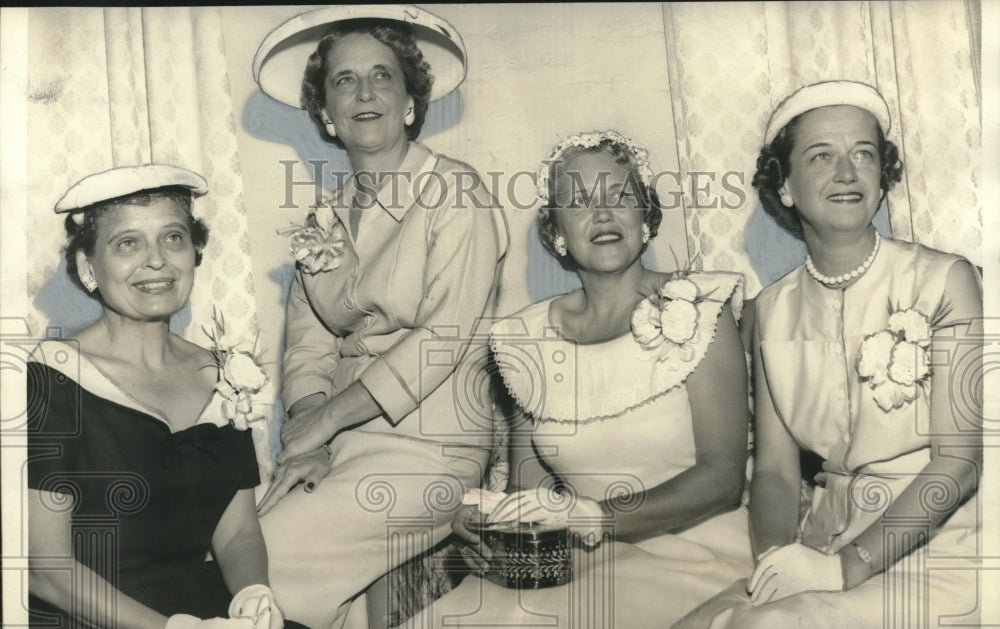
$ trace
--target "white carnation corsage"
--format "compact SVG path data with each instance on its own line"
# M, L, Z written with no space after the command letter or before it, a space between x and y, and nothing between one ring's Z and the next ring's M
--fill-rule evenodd
M700 295L698 287L692 280L682 277L678 277L665 283L657 294L652 295L639 302L632 315L631 328L635 340L646 350L658 350L658 360L663 361L669 360L673 363L690 361L694 355L694 347L692 343L698 331L698 311L697 304L705 300L706 296Z
M292 255L307 273L314 274L337 269L341 266L348 237L346 229L330 207L320 207L312 210L308 215L304 225L294 224L278 231L279 235L290 237L290 250Z
M865 337L861 344L857 367L858 375L867 380L873 392L875 401L882 410L887 412L911 402L917 398L919 388L926 381L930 373L928 348L931 338L931 329L927 317L916 309L910 308L903 310L896 310L890 315L887 327Z
M219 377L215 388L223 398L222 409L224 417L238 430L246 430L251 423L268 419L271 409L270 379L258 360L255 342L250 350L244 348L250 343L226 333L224 319L218 312L213 312L213 329L202 329L213 342L213 355L219 371Z

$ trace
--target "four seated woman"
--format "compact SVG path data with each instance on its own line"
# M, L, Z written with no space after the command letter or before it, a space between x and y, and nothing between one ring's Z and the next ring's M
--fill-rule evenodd
M752 535L740 503L746 458L746 371L736 323L742 302L740 276L723 273L659 273L644 267L640 257L659 226L661 214L644 148L613 131L580 134L558 145L540 173L540 231L545 247L581 279L582 289L532 305L492 326L491 348L504 383L520 410L511 427L510 474L506 496L479 495L452 523L474 566L485 574L495 558L476 531L531 526L566 529L576 536L571 583L541 590L508 589L474 575L430 608L433 624L521 624L545 614L568 620L581 613L626 627L666 627L689 612L679 626L841 626L847 613L857 626L883 626L888 584L897 579L927 592L930 618L972 608L973 571L925 571L909 555L973 558L979 525L973 500L981 462L981 412L958 413L955 366L978 360L983 300L977 272L966 260L916 245L884 239L871 226L872 216L901 172L897 149L888 139L889 109L876 89L840 80L808 86L783 101L771 116L754 181L766 209L806 242L810 255L805 264L760 293L754 331L756 467L751 489ZM33 611L60 615L76 605L63 582L36 560L61 552L98 576L117 597L118 621L126 626L282 626L283 618L268 584L263 538L251 505L257 470L248 436L227 424L221 399L210 392L219 377L208 352L168 333L168 318L185 303L207 230L190 213L191 193L205 191L201 177L174 167L144 166L136 170L155 184L67 202L70 267L105 306L101 321L64 342L46 341L36 353L29 382L74 391L52 395L33 423L32 451L58 445L59 457L37 457L29 467ZM387 412L353 366L341 384L293 406L278 481L265 503L266 511L300 479L319 484L331 464L328 450L312 448L334 437L334 466L351 442L351 429ZM68 541L96 495L110 490L101 472L132 470L149 496L141 517L121 529L122 572L112 577ZM357 329L314 319L323 275L301 268L290 308L291 352L312 350L319 323L339 366L370 355L344 355L340 342ZM401 162L353 144L352 123L334 97L318 96L316 113L340 120L341 141L375 171L433 157L406 137L413 100L401 80L391 137ZM315 69L322 85L341 55L394 54L377 37L385 23L337 30ZM198 527L181 541L154 536L148 517L165 518L163 496L202 487L206 468L218 483L210 498L172 514L169 526ZM319 617L342 620L344 602L379 576L385 557L375 570L349 578L333 599L297 587L301 610L326 607ZM283 550L290 521L304 517L289 499L269 519L278 557L293 571L303 557L297 543ZM799 520L799 447L825 459L810 510ZM356 252L362 214L345 210L341 226L349 259L361 268L365 254ZM492 217L473 225L493 267L504 252ZM377 444L383 430L360 430L356 456L397 451ZM492 307L495 276L483 270L477 315ZM330 481L309 510L330 508L339 486ZM341 275L328 295L357 294L358 286ZM70 355L81 370L67 375L52 357ZM101 624L100 610L82 612L86 621ZM469 479L485 459L478 452ZM210 547L217 562L203 561Z

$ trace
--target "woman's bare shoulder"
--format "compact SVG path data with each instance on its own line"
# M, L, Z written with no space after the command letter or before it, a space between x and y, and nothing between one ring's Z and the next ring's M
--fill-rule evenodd
M170 334L170 342L177 355L182 363L195 367L202 368L206 366L216 367L215 357L212 351L186 339L177 335Z

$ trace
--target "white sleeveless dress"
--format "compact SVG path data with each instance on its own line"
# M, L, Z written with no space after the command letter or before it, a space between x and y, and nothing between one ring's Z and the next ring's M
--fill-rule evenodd
M776 412L800 447L820 455L824 459L822 480L798 529L802 543L827 553L836 552L879 519L930 460L931 452L931 382L916 386L916 399L888 409L882 408L867 380L859 376L860 347L867 337L887 328L891 312L913 308L927 318L931 331L945 335L983 315L972 295L946 296L945 282L950 270L961 258L912 243L885 239L869 271L847 289L831 289L816 282L801 266L762 291L756 299L760 362ZM805 592L754 608L736 586L681 623L683 627L741 628L797 627L812 629L978 626L980 621L979 578L981 547L980 497L976 495L956 509L929 541L880 574L848 591ZM920 506L929 512L954 508L943 480L920 497ZM976 395L957 386L953 401L958 428L972 430L975 420L963 395ZM929 516L917 514L897 521L902 528L929 521ZM949 359L940 350L930 354L930 369ZM886 537L898 535L896 522L882 520ZM972 456L957 450L945 448L945 456ZM973 383L957 370L958 385Z
M490 342L505 384L522 409L534 418L533 444L551 470L580 494L597 500L639 492L669 480L695 464L692 413L684 381L703 358L714 336L722 306L729 300L737 316L742 301L740 275L696 272L688 277L708 299L697 302L697 329L686 350L657 361L658 351L644 349L630 333L602 343L582 344L563 339L548 318L552 298L535 304L493 325ZM668 626L703 601L750 572L752 561L744 507L715 516L680 533L663 535L635 543L604 543L591 552L578 551L574 556L575 578L567 585L537 590L509 590L472 575L409 622L412 627L518 626L656 628Z

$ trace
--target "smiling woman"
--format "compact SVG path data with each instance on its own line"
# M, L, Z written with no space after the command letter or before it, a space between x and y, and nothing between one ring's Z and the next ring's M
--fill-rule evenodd
M453 618L471 617L477 626L527 626L548 615L555 626L665 627L751 568L746 511L738 506L744 480L747 449L747 373L735 322L742 304L741 276L727 273L660 273L644 267L640 256L659 227L661 213L644 148L616 131L578 134L562 143L544 163L538 191L545 205L538 214L543 245L579 276L583 288L535 303L491 326L491 345L502 381L518 409L511 419L510 477L503 497L470 492L452 527L467 544L466 555L482 578L470 577L427 609L432 626L446 626ZM555 564L559 579L546 578L546 568ZM418 614L406 626L426 626ZM560 544L533 543L538 539L558 539Z
M414 98L407 93L403 71L393 50L368 33L350 33L341 37L327 55L327 103L321 114L325 128L330 135L336 137L353 152L352 161L356 160L361 152L377 152L401 141L405 144L405 136L401 138L399 132L407 120L413 122Z
M66 212L66 258L72 277L103 304L101 319L67 339L44 341L28 363L28 399L41 401L30 409L28 482L31 612L75 624L176 629L218 627L279 629L285 622L268 585L265 547L254 508L253 487L260 483L252 441L245 423L238 429L219 390L219 364L212 353L169 332L169 318L187 303L209 231L192 213L192 197L207 192L206 181L196 173L171 165L147 164L109 170L81 180L56 204L56 212ZM72 557L70 570L51 570L47 563L53 557ZM115 533L109 543L105 534L110 520Z
M981 361L982 291L977 271L964 259L914 243L880 238L871 223L880 201L902 172L897 150L885 137L890 129L889 106L875 87L851 81L831 81L805 86L780 103L770 118L754 181L766 209L803 236L809 253L806 262L763 290L757 298L754 337L755 468L750 493L751 531L757 566L746 582L741 581L685 618L682 627L882 627L898 618L922 618L931 624L961 615L972 625L979 611L975 571L967 569L927 570L928 557L956 567L975 555L980 524L975 500L982 461L980 392L977 371L959 368ZM808 510L800 517L801 448L824 461Z
M480 484L491 441L489 399L479 386L486 340L477 331L481 317L492 318L507 241L505 220L474 168L434 152L416 141L430 99L450 93L464 78L464 46L450 24L417 7L379 6L336 6L303 14L278 27L263 41L253 68L263 90L286 103L308 109L322 135L335 138L347 151L355 175L310 213L291 243L299 262L286 307L282 400L287 413L274 480L259 505L275 590L291 611L315 626L340 626L353 614L363 614L366 598L371 627L385 626L390 612L380 576L444 540L463 489ZM400 546L394 524L402 519L423 526L420 541ZM304 244L307 234L330 257L317 265Z
M182 307L191 289L194 268L200 262L201 252L207 241L207 227L190 213L190 193L174 187L135 194L88 214L72 237L66 253L68 271L77 277L93 278L101 289L97 292L106 307L121 315L136 318L168 317Z

